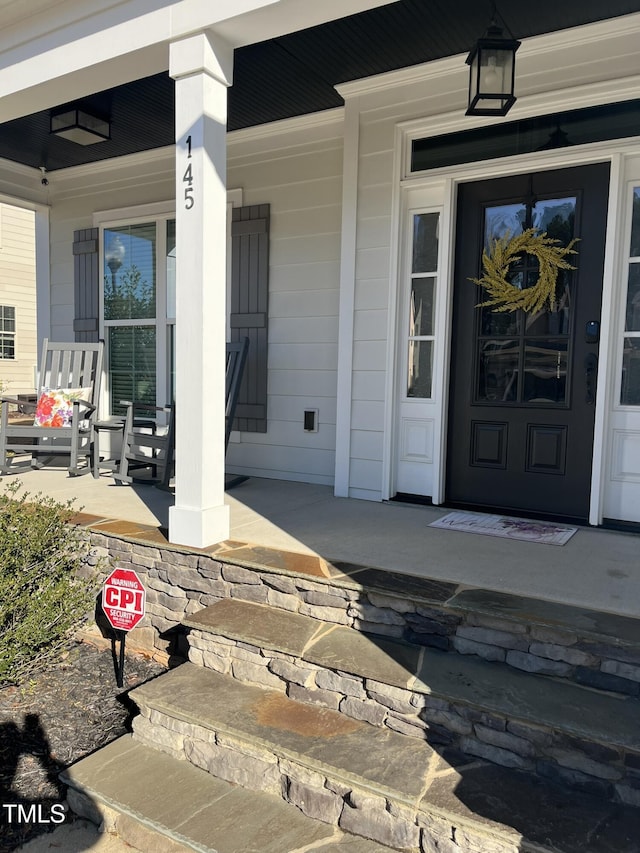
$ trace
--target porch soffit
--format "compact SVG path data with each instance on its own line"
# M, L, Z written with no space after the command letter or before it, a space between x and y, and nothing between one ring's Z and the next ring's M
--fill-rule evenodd
M338 107L345 103L334 86L347 81L353 81L466 52L487 26L491 4L468 0L400 0L287 35L235 49L234 82L229 92L228 130L232 131ZM86 148L50 135L48 109L0 125L0 158L36 168L44 165L48 172L174 144L174 84L166 71L85 97L81 103L112 118L112 139ZM639 12L640 0L609 0L605 7L600 0L568 0L560 5L554 0L540 0L535 5L503 4L509 28L520 39Z

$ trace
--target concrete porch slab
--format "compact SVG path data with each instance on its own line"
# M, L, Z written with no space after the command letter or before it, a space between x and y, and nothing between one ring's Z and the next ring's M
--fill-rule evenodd
M308 573L312 574L319 556L326 562L328 572L348 574L366 567L396 573L401 587L407 575L555 602L634 617L640 612L640 539L639 535L582 527L565 546L559 547L429 528L428 524L448 511L435 507L380 503L334 497L330 487L283 481L252 478L225 495L231 511L231 536L236 554L248 545L257 562L270 556L259 549L280 550L284 558L292 553L308 559ZM76 508L104 522L104 530L117 530L113 519L144 526L136 537L149 542L166 543L160 528L166 527L172 495L148 486L118 486L106 475L95 481L91 476L70 478L64 470L50 468L1 479L0 489L19 479L31 494L40 492L62 501L72 500ZM448 586L440 594L447 596Z

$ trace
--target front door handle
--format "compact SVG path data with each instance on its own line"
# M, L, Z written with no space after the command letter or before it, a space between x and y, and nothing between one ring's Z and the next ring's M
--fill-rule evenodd
M596 353L588 353L585 357L584 361L586 388L585 402L588 404L593 404L595 400L596 377L598 360Z

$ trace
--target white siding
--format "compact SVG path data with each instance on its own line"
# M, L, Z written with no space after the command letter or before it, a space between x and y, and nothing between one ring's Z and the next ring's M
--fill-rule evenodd
M228 158L228 187L243 189L243 205L271 204L267 433L241 433L240 442L230 444L227 455L229 468L236 472L332 485L335 461L336 389L342 172L342 122L327 128L312 128L276 137L246 139L240 134L231 137ZM318 409L318 433L306 433L303 428L304 409Z
M49 188L51 202L50 233L51 261L51 340L73 341L74 297L74 263L72 251L74 230L94 227L93 216L95 212L166 201L174 197L174 172L173 149L165 151L159 156L123 158L96 164L90 169L85 167L51 174Z
M379 500L394 486L395 443L394 428L398 402L392 371L399 371L396 348L399 268L404 248L399 224L412 186L399 169L398 126L403 124L406 130L423 127L426 136L432 128L441 127L440 133L450 132L464 114L466 104L467 70L462 58L454 57L436 64L433 76L408 69L395 77L393 86L384 88L382 79L337 87L347 102L347 112L352 108L359 110L357 179L356 270L353 333L352 414L349 448L349 496ZM519 106L537 114L613 100L614 83L603 87L601 81L618 79L622 84L619 97L637 97L637 76L627 82L635 37L612 22L607 38L590 40L596 26L567 33L559 33L526 43L519 55L517 78ZM608 517L638 521L640 486L640 415L632 408L618 405L620 380L621 316L614 330L617 363L598 388L599 397L606 393L605 431L604 458L601 508ZM432 205L449 209L444 180ZM640 174L637 159L626 166L626 180L635 182ZM438 330L444 342L438 357L445 363L449 351L442 319ZM444 366L440 385L434 386L439 406L447 392ZM434 447L434 469L441 465L439 444ZM625 277L622 272L616 291L619 300ZM613 239L619 256L621 234ZM442 293L449 285L449 278L443 282ZM556 92L559 82L568 88ZM469 128L479 124L469 119ZM418 176L416 184L427 182Z
M0 359L0 380L10 395L33 391L34 373L37 357L36 320L35 220L33 211L2 203L0 207L0 304L14 307L16 316L15 359Z
M269 203L271 211L267 433L235 434L227 453L229 469L257 476L282 478L331 485L334 479L336 404L337 331L341 216L342 126L341 121L297 131L284 127L281 135L237 134L230 136L227 185L231 189L241 189L243 205ZM101 164L94 175L74 169L69 177L51 175L51 338L73 341L73 231L93 226L93 212L119 209L174 198L172 150L148 160L131 158ZM319 409L318 432L303 432L304 409Z
M350 452L350 496L378 500L383 496L383 457L385 418L385 378L388 362L388 342L391 224L393 165L393 121L380 131L379 126L372 130L366 114L362 112L361 117L358 174L358 218L356 236L356 273L353 330L353 395Z

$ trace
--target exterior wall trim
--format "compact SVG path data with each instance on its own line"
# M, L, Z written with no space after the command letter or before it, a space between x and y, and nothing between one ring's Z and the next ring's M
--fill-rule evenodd
M547 54L576 47L588 47L601 44L603 40L621 37L636 37L640 32L640 13L634 13L627 15L531 38L524 41L518 53L518 63L531 59L543 57ZM467 74L465 64L465 55L461 54L455 56L365 78L361 80L348 81L335 87L339 94L346 100L354 96L370 94L417 83L423 84L428 80L446 77L456 73L462 76L466 82ZM472 126L471 122L466 118L467 126Z
M509 121L558 112L569 109L578 109L635 99L640 96L640 74L635 76L546 93L520 97L509 115ZM492 126L492 122L481 119L469 121L460 111L456 111L437 116L430 116L398 123L404 134L404 160L403 179L426 173L411 173L410 168L411 143L415 139L435 137L440 135L487 126ZM447 170L460 170L461 165L438 170L438 174L442 174ZM606 143L610 147L619 144L619 139ZM554 151L548 151L547 155L553 155ZM574 150L583 146L575 146Z
M439 439L435 444L436 459L433 501L437 505L445 499L446 442L448 413L447 387L453 278L452 254L454 250L455 188L462 182L539 169L567 168L593 162L611 162L611 176L605 248L600 353L598 372L598 393L596 399L596 414L589 523L596 526L602 522L606 479L608 426L612 389L615 385L615 378L612 374L616 367L614 326L616 321L614 307L617 291L616 271L619 267L621 251L619 229L621 214L621 186L622 166L625 156L640 151L640 140L634 138L593 144L462 165L415 174L411 179L401 179L398 183L400 189L427 186L438 178L447 178L450 187L445 196L442 233L450 236L448 249L450 254L447 274L442 283L446 289L447 318L438 356L442 364L443 388L436 417L441 425ZM397 381L390 394L391 405L397 406ZM384 478L391 484L391 465L388 459ZM401 144L406 155L406 136L399 125ZM401 219L399 211L395 217L396 231L400 233ZM390 286L395 298L398 277ZM392 446L389 437L384 444Z
M348 497L350 485L351 422L353 371L353 355L358 203L359 130L360 116L358 99L351 101L344 112L342 217L341 236L340 281L338 324L338 354L336 404L336 432L334 494L338 497Z
M43 340L50 338L51 292L50 253L50 212L48 207L38 206L35 211L35 249L36 271L36 318L37 356L39 365Z
M345 111L343 107L267 124L255 127L232 131L227 134L227 144L232 147L236 143L259 140L315 128L340 124L344 120ZM138 166L151 163L166 164L170 168L174 168L173 158L175 149L172 145L159 148L55 171L49 174L55 176L55 185L61 185L70 180L86 177L94 178L97 174L115 172L121 165ZM28 167L21 167L8 161L0 161L0 166L3 163L12 168L16 166L19 172L29 177L39 176L39 171Z
M615 274L621 255L621 229L622 213L621 206L624 194L623 169L623 156L619 153L611 156L610 187L605 244L601 317L601 327L597 381L597 388L602 390L596 394L589 523L596 526L602 523L604 502L605 474L611 462L607 454L611 405L613 398L613 389L616 385L616 354L614 350L616 343L615 329L617 316L614 309L619 283Z
M229 144L258 140L305 130L342 123L345 117L345 107L339 107L302 116L281 120L247 128L231 131L227 135Z
M397 358L399 330L398 325L398 299L400 279L402 228L404 218L402 204L402 191L400 179L402 175L402 129L397 125L394 132L394 152L391 218L392 226L389 269L390 273L390 281L388 307L387 346L384 417L384 434L382 468L382 500L389 500L392 496L395 477L395 456L392 449L396 444L396 429L399 387Z

